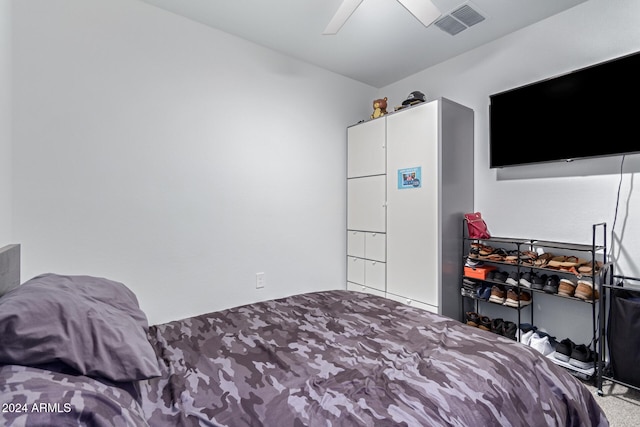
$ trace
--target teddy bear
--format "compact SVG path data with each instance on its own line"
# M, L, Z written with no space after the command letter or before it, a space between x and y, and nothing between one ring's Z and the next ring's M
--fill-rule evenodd
M371 115L371 119L377 118L387 114L387 97L385 97L381 99L377 99L373 101L373 107L374 111Z

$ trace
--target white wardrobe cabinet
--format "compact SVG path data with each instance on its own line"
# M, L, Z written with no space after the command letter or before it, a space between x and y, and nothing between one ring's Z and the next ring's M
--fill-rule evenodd
M459 319L461 309L458 276L462 269L461 238L462 214L473 211L473 110L444 98L402 110L365 123L348 128L348 166L347 205L348 261L355 263L348 271L348 289L361 288L383 290L386 297ZM354 258L364 261L356 276L354 269L358 263ZM367 245L369 235L375 244ZM374 234L385 238L375 240ZM384 157L384 169L380 166Z

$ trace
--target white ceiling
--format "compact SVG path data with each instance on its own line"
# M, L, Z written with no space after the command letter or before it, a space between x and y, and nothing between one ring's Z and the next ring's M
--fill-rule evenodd
M453 36L433 25L425 27L395 0L364 0L337 35L329 36L321 34L343 0L141 0L193 20L362 82L377 88L383 87L443 61L570 8L587 0L432 0L444 15L467 3L487 19Z

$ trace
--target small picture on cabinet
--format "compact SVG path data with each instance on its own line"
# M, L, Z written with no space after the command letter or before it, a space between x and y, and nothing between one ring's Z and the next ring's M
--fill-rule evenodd
M398 189L406 189L421 188L421 167L416 167L412 168L398 169Z

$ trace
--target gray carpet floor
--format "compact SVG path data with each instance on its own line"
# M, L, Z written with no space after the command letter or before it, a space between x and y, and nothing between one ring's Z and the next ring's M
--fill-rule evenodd
M640 392L609 381L605 381L602 388L603 392L603 396L598 396L596 387L587 382L584 383L592 392L598 403L604 411L609 421L611 427L636 427L640 426Z

